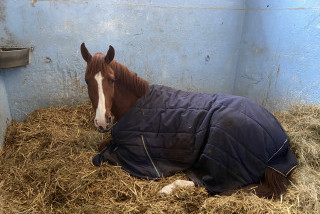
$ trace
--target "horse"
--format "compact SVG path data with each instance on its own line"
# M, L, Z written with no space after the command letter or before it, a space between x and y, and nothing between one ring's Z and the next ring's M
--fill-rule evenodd
M210 194L230 195L238 191L252 193L264 198L278 198L285 193L290 181L290 177L297 164L295 156L289 147L289 139L278 120L267 110L255 102L243 97L223 94L196 93L183 91L160 85L152 85L125 66L115 60L115 49L110 45L106 54L99 52L91 55L83 42L80 47L82 56L86 63L85 81L87 85L89 98L95 111L94 124L99 132L107 132L111 130L112 140L103 142L99 147L99 153L93 159L93 164L97 166L106 161L111 164L120 166L132 175L140 178L153 179L170 176L178 172L185 172L191 180L178 180L162 188L159 193L170 194L176 186L204 186Z

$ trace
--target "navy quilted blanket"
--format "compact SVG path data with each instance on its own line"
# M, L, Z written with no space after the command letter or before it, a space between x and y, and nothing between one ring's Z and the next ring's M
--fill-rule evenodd
M274 116L260 105L244 97L221 94L194 93L186 92L163 86L151 85L145 97L139 99L135 105L112 127L112 141L102 152L93 158L93 163L98 166L105 161L115 165L119 165L133 176L150 179L169 176L182 171L187 172L196 183L202 185L211 193L218 193L259 182L263 178L266 167L272 168L286 176L297 164L295 156L289 147L289 140L287 135L280 124Z

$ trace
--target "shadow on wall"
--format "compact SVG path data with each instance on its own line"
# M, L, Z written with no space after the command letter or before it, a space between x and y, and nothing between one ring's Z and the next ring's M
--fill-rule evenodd
M1 74L1 69L0 72L0 96L1 100L0 105L0 149L4 141L6 130L8 126L11 121L11 115L7 98L7 95L4 82L2 77Z

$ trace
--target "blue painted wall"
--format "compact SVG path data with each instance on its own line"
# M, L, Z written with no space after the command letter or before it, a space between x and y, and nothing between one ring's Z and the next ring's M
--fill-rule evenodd
M255 100L271 110L285 108L290 104L302 101L313 103L320 102L319 42L320 32L320 1L316 0L207 0L191 1L147 0L94 0L90 1L78 0L40 0L0 0L0 47L33 47L30 66L0 70L0 92L5 97L1 97L0 114L9 116L8 105L13 119L24 120L27 114L40 107L77 104L88 100L86 86L83 79L85 66L78 49L83 41L91 52L105 52L110 44L116 48L116 59L152 83L162 84L185 90L214 93L218 92L242 95ZM0 118L0 125L5 124L4 119Z
M111 1L95 0L89 2L80 0L66 1L49 1L7 0L2 3L4 10L4 28L1 32L1 46L13 46L34 47L31 57L31 64L26 67L1 71L5 79L12 117L19 120L25 119L27 114L39 107L56 106L64 104L71 105L87 100L86 87L83 80L85 64L80 55L79 47L82 42L86 42L87 47L92 53L100 51L107 51L108 45L112 44L116 50L116 59L152 83L163 84L186 90L199 91L232 93L236 69L235 68L238 57L237 53L243 22L243 11L233 10L233 8L244 8L244 1L240 0L165 1L161 0L154 1L144 0L137 1L115 0Z
M253 99L272 110L284 109L293 104L300 103L320 103L320 1L316 0L300 1L302 0L269 0L267 1L247 1L242 34L241 43L239 47L239 53L234 93L239 95L246 96Z

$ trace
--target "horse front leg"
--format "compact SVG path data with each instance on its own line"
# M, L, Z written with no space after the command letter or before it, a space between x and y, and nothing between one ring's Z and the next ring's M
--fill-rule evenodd
M106 140L102 142L101 142L98 147L98 151L101 152L110 142L110 140Z

